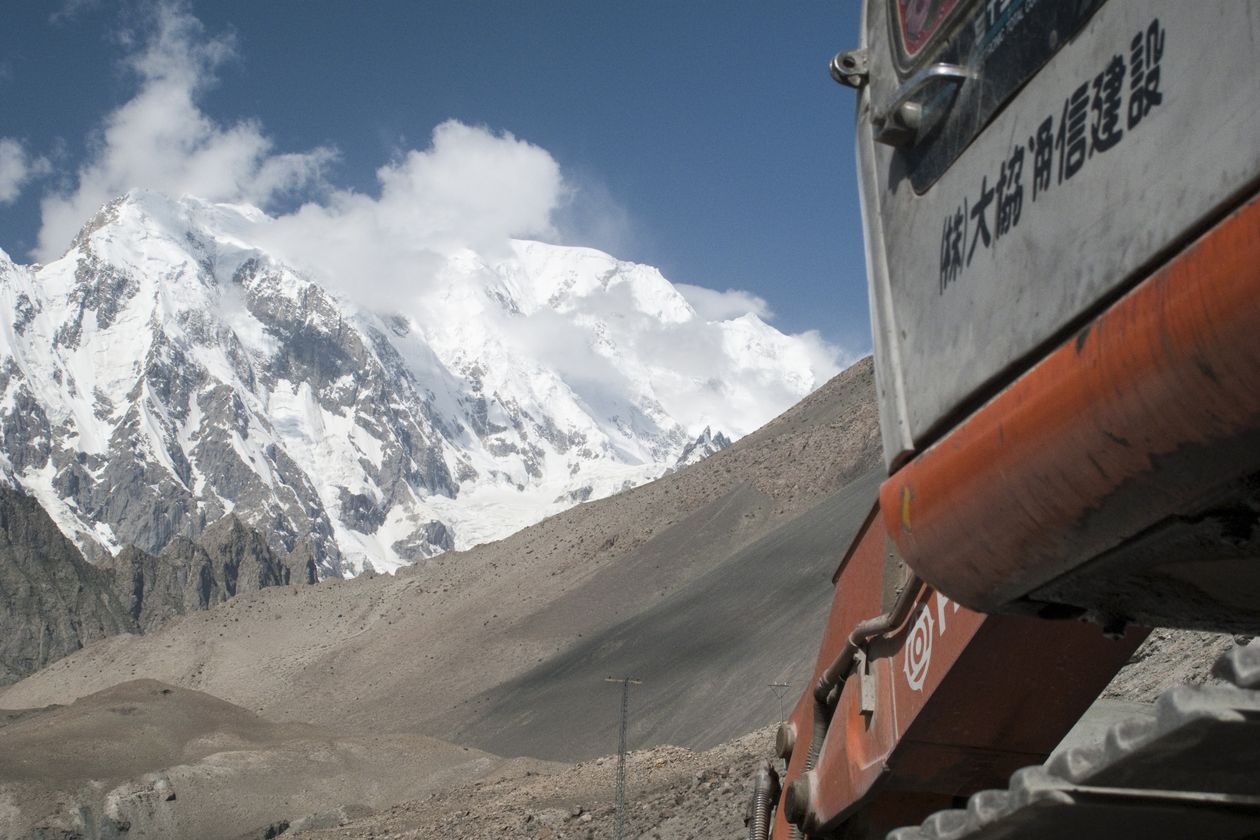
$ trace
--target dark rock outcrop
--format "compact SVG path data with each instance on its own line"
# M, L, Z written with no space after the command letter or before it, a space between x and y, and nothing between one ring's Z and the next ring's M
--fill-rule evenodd
M0 603L5 606L0 612L0 685L12 683L26 675L101 638L137 629L125 603L116 596L111 572L91 566L34 499L9 486L0 483Z
M160 554L155 556L133 546L128 547L102 564L114 574L113 587L121 602L128 605L130 615L142 632L149 632L176 616L192 611L207 609L240 593L290 583L290 568L276 557L263 536L230 514L204 530L197 543L181 536L174 538ZM298 575L303 582L315 582L305 570Z
M454 536L444 523L433 520L417 528L410 538L395 542L392 547L400 556L414 562L432 556L435 552L454 550Z
M290 581L290 569L276 557L264 537L256 530L247 526L234 514L230 514L202 531L197 542L209 555L228 597L270 586L287 585Z
M289 583L291 579L305 583L316 582L314 557L289 557L299 571L291 575L290 566L275 556L264 537L231 514L205 529L198 542L176 536L159 556L129 545L113 557L105 556L98 567L88 563L35 499L7 484L0 483L0 628L0 686L12 683L96 640L124 632L139 633L153 631L171 619L191 611L208 609L240 593Z
M142 631L152 631L173 617L198 609L206 609L227 599L220 582L217 578L210 556L202 547L183 537L176 537L159 557L132 546L127 547L116 556L103 562L103 566L113 571L115 591L121 600L128 604L131 617Z

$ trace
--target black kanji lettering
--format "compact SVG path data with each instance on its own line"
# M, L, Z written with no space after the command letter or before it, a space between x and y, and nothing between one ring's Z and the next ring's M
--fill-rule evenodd
M946 216L943 227L941 246L940 273L939 287L941 293L957 279L963 267L962 246L963 248L965 217L961 206L952 214Z
M1032 197L1034 202L1040 194L1050 188L1053 165L1053 149L1054 145L1053 116L1048 116L1039 126L1035 135L1029 138L1028 145L1033 154L1033 168Z
M1020 222L1023 194L1022 173L1025 151L1023 145L1017 145L1012 152L1009 159L1002 162L997 187L997 219L995 237L999 238L1013 229Z
M987 185L987 174L982 179L981 193L977 203L971 207L970 218L976 221L976 226L967 255L966 264L970 265L978 242L982 237L985 248L989 247L991 243L991 236L987 221L987 208L994 201L995 191Z
M1122 103L1125 72L1125 63L1122 55L1116 54L1110 61L1102 73L1098 74L1093 81L1093 96L1090 107L1094 114L1090 129L1091 140L1090 155L1096 152L1104 152L1115 146L1123 137L1123 131L1120 127L1120 114Z
M1087 121L1089 101L1088 91L1089 83L1084 83L1074 91L1064 103L1059 129L1056 138L1056 145L1059 151L1058 182L1060 183L1072 177L1079 171L1085 160L1087 151L1086 125Z
M1128 108L1128 128L1132 129L1155 107L1162 103L1163 97L1160 87L1160 66L1165 44L1165 31L1156 17L1151 23L1145 33L1139 32L1132 40L1130 46L1130 98Z

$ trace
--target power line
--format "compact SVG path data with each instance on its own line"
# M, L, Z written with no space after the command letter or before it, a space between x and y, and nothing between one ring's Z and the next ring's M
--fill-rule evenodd
M642 680L627 676L622 678L612 677L606 677L605 682L621 683L622 687L618 758L616 781L616 811L615 834L616 840L623 840L625 823L625 781L627 744L628 692L630 684L641 685Z

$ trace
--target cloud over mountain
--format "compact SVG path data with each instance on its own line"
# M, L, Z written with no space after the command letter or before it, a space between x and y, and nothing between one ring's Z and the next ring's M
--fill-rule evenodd
M23 143L15 138L0 138L0 206L15 201L25 186L34 179L49 173L52 164L44 157L32 157L27 151Z
M51 190L41 201L42 223L35 255L43 263L59 257L80 226L106 202L133 188L149 189L175 195L192 194L214 201L243 201L266 207L277 195L318 184L323 168L335 158L334 150L323 147L299 153L275 153L273 143L256 120L242 120L230 125L218 124L199 107L198 100L215 82L215 71L235 54L231 37L207 37L202 24L181 3L168 2L155 5L149 29L127 58L126 65L138 83L135 95L105 117L89 144L91 152L67 188Z
M231 36L211 36L181 2L153 6L147 29L127 42L135 93L102 120L83 165L43 195L37 266L0 265L0 309L12 326L12 341L1 349L14 409L0 419L27 435L9 465L75 537L111 551L130 541L152 550L235 509L259 524L272 523L283 551L306 545L328 573L385 567L502 535L558 508L660 475L706 428L737 438L779 414L853 359L812 332L788 336L769 326L770 306L752 293L671 284L658 270L592 249L558 245L573 222L578 190L549 151L509 132L447 119L436 127L426 147L399 152L378 170L373 191L338 188L329 181L337 150L280 151L257 119L223 123L206 113L202 100L236 50ZM17 190L48 165L15 141L0 141L0 189ZM126 487L148 500L114 511ZM35 435L24 418L33 413L47 428Z

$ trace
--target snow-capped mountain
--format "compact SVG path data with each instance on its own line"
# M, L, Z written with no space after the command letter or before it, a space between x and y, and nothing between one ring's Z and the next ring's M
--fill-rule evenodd
M740 381L703 381L652 339L698 322L697 312L658 271L593 250L519 241L493 260L465 250L444 255L414 290L399 290L397 308L353 304L349 277L333 292L267 249L268 216L253 208L134 191L110 203L85 226L65 256L47 265L17 266L0 250L0 422L5 470L32 493L90 558L131 545L157 552L177 536L193 537L230 511L262 531L278 551L310 556L326 576L392 569L435 553L499 538L573 504L644 482L729 442L699 422L677 416L684 402L729 406L720 425L736 437L768 418L750 416L744 382L774 379L798 399L819 384L796 343L752 315L717 323L689 353L721 353Z
M695 463L730 446L732 442L721 432L714 433L707 425L697 438L686 445L669 471L673 472Z

